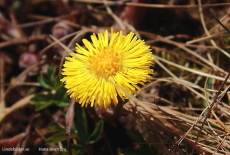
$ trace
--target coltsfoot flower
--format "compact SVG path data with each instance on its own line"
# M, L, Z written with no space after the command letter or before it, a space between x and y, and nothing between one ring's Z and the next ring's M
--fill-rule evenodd
M139 84L144 85L145 82L149 80L154 71L150 68L154 63L154 59L150 51L149 46L146 46L143 40L140 40L132 31L127 35L123 35L122 31L115 33L111 27L111 34L109 35L107 29L105 32L91 35L92 43L85 39L82 40L86 48L82 47L78 44L76 44L76 53L71 53L69 57L66 58L62 74L66 76L61 80L65 85L71 98L75 98L82 106L86 106L89 104L93 107L108 108L111 104L118 105L118 95L123 100L128 99L130 94L135 94L137 90L140 90Z

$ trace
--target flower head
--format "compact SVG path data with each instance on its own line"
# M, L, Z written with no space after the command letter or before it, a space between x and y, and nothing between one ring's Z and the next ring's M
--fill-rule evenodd
M95 107L106 108L112 104L117 105L118 103L118 95L122 100L130 98L126 93L135 94L137 90L140 90L139 84L144 85L145 82L149 80L153 71L150 67L154 63L152 55L148 46L145 45L144 41L138 39L136 35L132 32L127 35L123 35L122 31L115 33L111 27L111 32L110 37L107 30L105 32L91 35L92 43L85 39L82 40L86 48L82 47L78 44L76 44L76 53L71 53L70 57L66 57L67 61L65 62L62 74L66 76L61 81L65 82L65 86L68 90L67 92L71 98L75 98L82 106L86 106L90 104Z

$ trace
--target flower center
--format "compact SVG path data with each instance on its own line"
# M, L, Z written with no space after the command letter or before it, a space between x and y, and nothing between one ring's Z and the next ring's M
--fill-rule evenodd
M89 70L97 76L99 76L107 78L116 74L122 67L121 55L119 53L112 51L114 50L109 49L105 49L100 52L94 55L90 58L90 63Z

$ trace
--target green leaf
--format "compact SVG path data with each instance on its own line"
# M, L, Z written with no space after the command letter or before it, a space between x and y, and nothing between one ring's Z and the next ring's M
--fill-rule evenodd
M51 67L50 65L47 72L49 81L53 83L56 81L55 78L56 66L55 65L51 65Z
M187 144L184 140L185 153L185 155L189 155L189 151L187 145Z
M213 79L209 78L206 80L205 86L206 88L206 96L207 100L210 98L209 93L211 92L209 90L213 89ZM203 108L206 108L208 105L207 101L205 99L203 103Z
M81 107L79 106L81 105L76 105L75 110L76 115L75 120L75 124L79 140L82 142L86 142L88 138L87 125L87 120L85 112L83 108Z
M103 130L104 123L101 119L96 125L93 132L90 136L88 142L90 143L88 144L93 144L94 143L99 139L101 134Z
M45 141L48 143L58 143L58 142L66 140L66 136L64 131L59 133L58 133L54 135L51 137L50 137Z
M57 89L56 93L55 93L53 98L56 105L60 107L65 107L69 105L70 103L69 99L66 98L67 96L66 90L67 92L66 88L64 88L63 86L61 87L58 89Z
M40 104L36 105L36 106L35 110L38 111L44 109L49 106L53 104L53 102L51 101L49 101L43 104Z
M46 142L49 143L57 143L61 141L66 141L66 135L64 130L61 132L57 133L54 135L46 139ZM75 138L78 136L76 134L72 134L71 137L71 138Z
M38 94L36 95L30 100L30 104L34 104L35 105L36 104L45 103L50 100L50 97L48 95L42 94Z
M71 144L70 147L72 149L77 151L82 150L82 151L86 148L82 145Z
M52 83L47 79L42 76L39 76L38 79L38 81L43 88L44 86L44 88L52 90L53 88L53 83Z
M56 154L57 155L69 155L68 151L58 151ZM67 148L65 149L67 150Z
M71 144L70 147L72 151L73 154L79 155L83 155L84 153L84 149L85 151L86 147L82 145Z
M58 88L55 94L54 93L54 98L53 99L57 101L61 101L65 99L67 97L67 93L65 92L67 92L66 87L65 89L62 85L62 87Z
M38 111L43 109L53 104L52 97L52 95L39 94L37 95L30 100L30 104L34 105L36 106L35 110Z
M58 88L62 86L62 84L59 78L57 78L55 74L56 72L56 67L53 65L51 65L48 69L47 74L47 78L43 77L44 76L39 76L38 81L40 84L42 86L47 89L53 90L57 90Z
M65 132L65 127L61 124L56 123L58 122L52 122L49 126L47 132Z
M60 107L64 107L69 106L70 102L68 99L65 99L65 100L57 102L55 104Z
M83 155L84 153L85 148L86 150L85 146L73 144L70 145L70 146L72 153L72 154L77 155ZM59 151L58 153L57 151L57 155L69 155L68 151ZM65 149L67 150L67 148Z

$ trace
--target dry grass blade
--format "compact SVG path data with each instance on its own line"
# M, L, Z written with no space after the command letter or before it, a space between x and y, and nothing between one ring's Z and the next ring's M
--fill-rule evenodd
M6 110L4 113L5 114L1 117L0 118L0 123L10 114L17 109L22 107L28 104L30 100L30 99L34 97L34 95L30 95L20 100L14 104L14 105L7 109Z
M166 138L168 134L172 134L178 137L183 136L185 129L186 131L189 127L189 123L181 119L186 115L178 112L177 113L173 113L177 111L172 110L169 108L160 106L158 107L150 103L143 102L135 103L131 101L125 105L125 108L130 111L131 109L135 109L133 114L136 118L137 116L140 121L141 118L141 124L138 125L143 127L142 128L142 129L147 126L149 131L150 129L152 133L158 135L162 135L161 132L164 132L166 140L171 138ZM194 145L195 141L186 136L185 139L186 142L192 145ZM165 141L163 145L169 145L174 146L174 142L172 141L167 142ZM202 147L198 146L200 147L195 148L199 151L203 151ZM180 128L176 127L180 125ZM167 151L165 152L164 153L168 152L168 150L164 150ZM194 117L192 120L196 119ZM170 150L173 151L171 148ZM164 109L164 111L161 110ZM192 117L188 118L191 119L191 118ZM157 117L160 116L162 117ZM209 151L204 151L207 152ZM171 151L170 154L172 153Z
M197 138L196 136L196 141L197 143L199 136L200 138L201 132L202 130L204 125L206 122L206 121L209 117L212 111L214 106L221 91L229 78L230 74L230 71L227 77L226 77L224 82L222 84L218 92L214 98L212 104L210 105L208 110L205 116L202 124L198 133ZM221 124L222 126L222 123Z
M53 36L51 35L50 35L51 38L65 49L67 52L72 53L72 50L71 50L57 39Z
M155 60L155 61L160 67L161 67L169 74L175 79L179 79L178 80L180 79L175 75L162 64L160 63L161 62L156 59ZM204 95L201 94L192 88L188 86L190 85L186 85L190 82L186 81L187 84L183 83L186 84L184 86L189 90L198 96L204 99L205 99Z
M68 148L69 155L73 154L72 153L70 146L70 141L71 131L71 127L73 123L74 115L75 115L74 108L76 101L75 103L75 99L72 98L69 106L68 107L66 115L66 127L65 131L66 133L66 137Z
M46 39L47 37L47 35L41 35L37 36L33 36L26 38L14 39L9 41L1 42L0 44L0 48L4 48L6 47L15 45L20 44L26 44L37 41L42 41Z
M42 62L39 62L29 67L25 70L16 78L14 82L12 82L5 92L4 97L3 95L1 99L0 97L0 102L2 102L5 98L5 97L11 90L12 89L20 83L23 83L26 78L28 73L32 71L37 67L43 63L45 61L40 61Z
M166 63L174 66L183 70L186 70L192 73L200 75L206 77L211 78L222 81L225 81L225 78L224 78L217 76L206 73L199 71L195 70L179 65L175 63L159 57L155 55L154 56L155 58L162 61ZM227 84L228 82L229 84L230 80L227 80Z
M167 43L174 45L181 49L185 50L185 51L199 59L210 66L215 70L219 71L225 74L227 74L224 70L219 67L206 59L198 54L199 53L196 53L183 45L184 44L178 43L176 42L162 37L158 36L157 40Z
M4 59L4 55L1 51L0 54L0 109L5 109L5 104L4 100L1 100L2 96L3 98L4 92L4 86L3 88L5 74L4 73L5 64ZM2 116L0 111L0 118Z
M201 37L203 38L196 39L189 41L186 42L186 44L190 44L198 42L203 41L207 39L211 39L211 38L221 35L219 34L223 34L227 32L228 31L222 31L224 32L220 32L216 34L211 35L206 37Z
M103 0L105 6L108 13L111 15L121 28L121 29L125 29L125 27L121 20L121 19L116 16L108 5L107 6L106 0Z
M223 142L222 135L226 135L226 130L221 126L220 122L216 121L212 119L207 120L211 123L204 124L202 134L200 138L201 141L197 142L194 140L202 124L199 122L201 118L195 116L191 116L174 110L169 107L163 106L157 106L151 103L143 102L137 102L131 101L123 106L124 108L132 112L133 116L138 118L136 122L142 127L141 130L145 127L147 127L146 131L147 130L151 130L152 134L158 135L166 136L165 138L170 135L174 135L178 140L183 136L183 140L195 148L198 152L209 153L216 151L215 147L208 146L208 143L212 143L212 139L216 139L217 135L221 136L219 137L221 141L215 141L219 144L221 143L222 147L226 149L230 149L230 147L228 144L230 141L229 137L225 137L225 142ZM168 142L165 141L162 145L170 145L171 149L169 150L170 154L176 150L172 149L177 145L182 145L181 142L182 141L175 143L173 139L172 141ZM216 126L220 129L213 128L210 126ZM143 121L137 121L141 119ZM222 152L224 150L218 150ZM162 135L162 131L164 134Z
M207 30L203 15L202 8L203 7L199 7L200 16L202 25L204 29L207 36L210 37L211 36L208 30ZM229 54L225 51L216 45L216 44L212 38L210 41L213 46L220 51L229 58L230 58L230 54ZM201 0L198 0L199 5L201 5Z
M192 8L199 7L199 5L169 5L153 4L146 4L140 3L126 2L120 1L122 2L107 1L105 2L109 5L119 5L134 6L139 7L156 8L163 8L161 9L170 8ZM99 0L73 0L77 2L90 3L97 3L102 4L103 2ZM214 7L215 6L220 6L229 5L230 3L218 3L216 4L208 4L202 5L202 7L206 7L210 6ZM36 2L37 1L33 2L36 3ZM39 1L41 0L36 0Z

